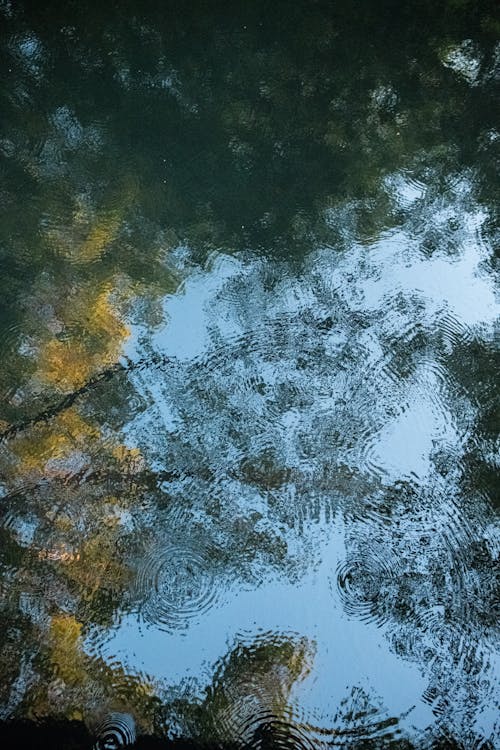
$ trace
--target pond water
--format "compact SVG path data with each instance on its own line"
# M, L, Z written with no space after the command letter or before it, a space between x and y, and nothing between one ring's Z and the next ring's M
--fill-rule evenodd
M290 3L56 2L1 1L0 266L0 482L1 650L0 719L75 719L93 731L110 712L130 713L139 733L256 748L494 748L500 743L498 593L498 344L495 250L498 244L498 166L500 134L495 104L500 76L500 21L495 3L451 0L439 4L340 0Z

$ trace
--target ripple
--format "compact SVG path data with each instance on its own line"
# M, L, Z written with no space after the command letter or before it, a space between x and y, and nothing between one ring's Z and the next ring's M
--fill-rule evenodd
M408 170L402 170L390 176L386 179L387 186L392 193L398 206L405 210L413 207L416 202L420 201L425 195L426 185L416 177L412 171Z
M147 622L169 632L184 630L214 605L217 594L216 582L213 570L214 562L210 558L208 551L201 548L196 549L184 546L168 545L151 553L144 561L138 574L136 596L143 603L139 610L142 617Z
M219 376L224 373L233 377L236 382L241 382L239 374L242 370L235 369L235 362L239 362L240 366L250 365L252 377L255 377L255 362L256 358L267 365L266 369L268 376L272 375L275 366L279 366L284 346L286 342L286 329L283 321L263 321L261 327L225 337L223 341L211 347L209 351L194 359L190 368L191 374L195 382L198 378L203 379L209 376Z
M19 321L15 321L9 324L3 325L0 329L0 350L4 358L19 350L20 343L22 342L23 333L24 333L23 323Z
M471 564L471 552L480 537L480 526L477 519L473 522L461 509L455 498L450 497L441 505L437 528L445 557L443 561L443 571L448 581L446 602L449 616L452 612L454 625L467 632L475 619L476 602L481 601L481 597L485 592L481 592L481 580Z
M366 622L375 622L379 627L385 624L391 615L390 608L381 607L381 601L390 587L397 579L397 571L393 566L393 561L388 554L386 549L381 546L377 549L371 549L366 556L350 557L337 565L335 585L345 613L350 617Z
M454 314L448 311L445 315L441 316L436 326L438 335L441 337L445 351L448 352L460 345L470 345L477 336L471 326Z
M447 455L453 455L455 464L469 429L470 418L467 404L462 395L455 393L455 407L452 412L449 407L450 385L446 370L441 362L430 357L423 357L414 363L410 374L393 387L392 393L389 388L379 396L377 420L380 427L374 430L372 426L368 426L360 434L359 466L369 474L386 483L397 478L406 480L421 485L431 477L438 454L444 459ZM446 462L441 460L443 469Z
M305 730L291 722L270 714L263 713L255 716L242 727L241 737L244 741L245 750L266 750L273 748L288 750L315 750L319 745L310 738Z
M136 739L136 734L135 721L131 715L124 713L114 712L107 716L99 726L96 733L97 738L92 750L117 750L122 747L125 747L134 743Z
M398 715L389 715L380 698L358 685L347 686L342 698L336 700L335 705L328 709L311 708L306 709L299 704L293 707L291 718L293 722L316 748L343 747L360 747L365 742L370 744L375 741L378 748L380 741L391 742L402 735L401 723L413 709L413 705Z

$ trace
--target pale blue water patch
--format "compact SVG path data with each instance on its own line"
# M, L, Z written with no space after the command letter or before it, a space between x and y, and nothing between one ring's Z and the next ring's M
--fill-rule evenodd
M210 345L207 314L217 293L228 279L236 275L244 273L244 265L236 259L223 255L212 255L209 260L207 270L193 273L184 281L180 289L173 295L166 298L163 308L166 325L151 337L150 344L152 348L176 359L188 360L201 355ZM226 320L223 316L218 316L217 325L229 336L234 336L238 333L233 321Z
M452 451L459 455L469 434L468 428L460 430L454 423L453 416L447 405L449 395L443 387L443 383L434 370L425 367L425 363L417 370L413 382L407 385L405 400L399 413L387 422L378 433L372 436L366 451L367 459L372 467L378 467L384 481L393 482L403 478L416 478L422 482L428 480L433 469L432 457L437 445L446 445L447 451Z
M395 334L402 321L395 316L394 301L399 295L422 302L429 324L435 316L443 316L447 311L466 326L482 326L490 326L498 319L498 307L496 299L494 281L487 269L481 268L490 255L477 239L477 233L487 217L479 211L470 215L466 235L457 243L455 256L437 253L432 259L422 256L418 237L414 237L408 229L395 230L372 244L368 249L362 246L351 248L348 254L342 257L332 275L332 283L343 295L346 302L353 309L384 312L384 327L392 323Z

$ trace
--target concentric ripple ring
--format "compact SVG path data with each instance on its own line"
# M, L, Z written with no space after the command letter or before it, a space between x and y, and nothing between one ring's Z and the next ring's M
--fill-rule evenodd
M137 592L142 616L145 621L170 632L186 629L190 622L197 619L213 605L216 595L215 579L207 551L202 548L196 549L190 546L168 545L149 554L144 561L137 578Z

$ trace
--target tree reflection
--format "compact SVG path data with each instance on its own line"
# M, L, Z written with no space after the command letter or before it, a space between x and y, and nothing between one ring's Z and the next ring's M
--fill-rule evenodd
M303 639L295 637L277 637L270 633L250 643L243 642L236 645L217 666L203 702L198 706L187 705L182 709L180 703L176 707L181 716L185 713L184 720L187 729L205 740L234 742L238 746L260 747L257 734L272 724L276 725L275 740L279 741L281 724L281 746L301 747L301 727L295 726L290 713L289 696L294 684L305 677L311 657L311 646ZM287 745L287 734L290 741Z
M172 3L95 4L67 3L1 3L2 92L0 277L2 546L3 712L91 717L99 709L133 710L151 730L166 705L164 686L85 654L82 637L93 627L107 628L131 612L169 632L185 628L216 601L217 588L231 583L250 588L279 575L296 582L320 557L315 531L344 518L346 557L334 576L336 592L348 617L380 624L398 655L421 665L438 728L454 736L472 736L479 707L491 699L489 656L494 644L493 566L496 552L491 513L494 430L493 384L494 352L488 332L429 305L419 289L382 296L377 310L355 304L366 292L355 282L389 273L369 251L391 229L418 243L419 258L457 257L472 241L484 247L482 266L494 236L495 177L491 169L499 139L492 108L497 62L495 5L456 0L442 4L358 3L233 4L230 9L193 2L182 14ZM310 743L288 714L291 687L304 676L310 654L304 639L268 641L235 649L218 669L205 701L175 704L191 730L255 745ZM215 293L207 325L209 349L178 363L153 342L164 315L162 302L217 249L227 255L250 248L254 256ZM426 407L439 415L429 460L431 481L405 474L399 484L382 465L377 442L384 425ZM334 286L335 263L315 260L317 247L352 250L353 262ZM368 711L373 697L361 692L337 724ZM137 360L121 358L132 328L141 332ZM352 742L373 742L360 734L353 719ZM393 262L406 268L410 251ZM451 700L459 692L462 715Z

